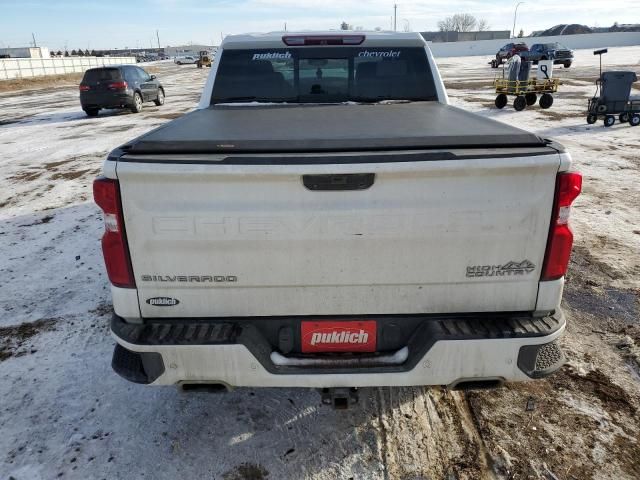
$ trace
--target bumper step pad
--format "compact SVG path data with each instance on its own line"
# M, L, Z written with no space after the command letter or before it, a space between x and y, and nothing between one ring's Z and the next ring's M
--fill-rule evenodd
M565 362L565 357L557 341L544 344L524 346L520 349L518 357L518 367L526 374L530 377L536 379L546 377L563 366Z
M251 319L222 320L206 319L148 319L142 324L130 324L114 315L111 326L113 332L128 343L139 345L198 345L239 343L239 337L243 330L260 322L269 322L274 320L266 319ZM442 340L516 338L546 336L558 330L564 323L564 318L559 314L545 317L533 318L524 316L494 317L483 316L446 318L440 317L423 317L416 329L427 329L431 335ZM407 321L415 321L415 317L407 317ZM403 317L396 320L403 323Z
M150 384L164 373L164 366L161 354L150 352L133 352L126 349L120 345L116 345L113 355L112 362L112 367L120 376L132 382L142 384Z

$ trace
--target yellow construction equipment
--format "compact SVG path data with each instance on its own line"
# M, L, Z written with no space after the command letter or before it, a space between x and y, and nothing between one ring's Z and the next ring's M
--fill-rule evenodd
M199 52L199 58L197 62L197 68L203 68L203 66L211 67L212 65L212 60L210 55L208 51L204 50Z

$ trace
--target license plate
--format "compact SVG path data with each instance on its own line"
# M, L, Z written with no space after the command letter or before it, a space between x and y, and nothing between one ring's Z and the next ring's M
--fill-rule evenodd
M324 352L375 352L377 327L376 321L370 320L360 321L302 321L301 326L301 349L303 353Z

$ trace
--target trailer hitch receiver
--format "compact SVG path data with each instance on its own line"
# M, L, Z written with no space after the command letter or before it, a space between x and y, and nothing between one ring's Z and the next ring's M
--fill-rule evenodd
M347 409L352 405L357 404L359 399L359 393L357 388L353 387L341 387L339 388L324 388L320 390L321 398L323 404L333 406L333 408L342 410Z

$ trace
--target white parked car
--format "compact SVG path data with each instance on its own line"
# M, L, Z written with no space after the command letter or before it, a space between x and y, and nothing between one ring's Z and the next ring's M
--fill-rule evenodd
M181 56L175 58L174 62L179 65L186 64L193 64L197 63L197 58L193 56Z

